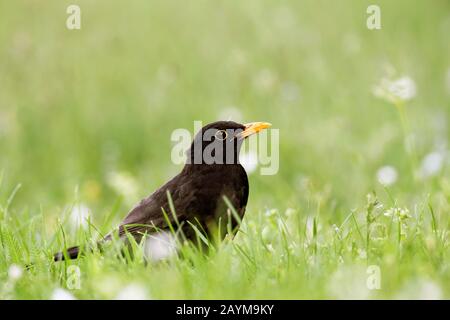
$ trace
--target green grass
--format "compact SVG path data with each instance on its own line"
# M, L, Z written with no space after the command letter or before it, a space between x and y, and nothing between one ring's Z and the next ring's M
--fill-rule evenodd
M371 31L366 28L366 8L372 1L197 1L187 4L177 1L137 1L130 3L77 1L82 11L82 30L70 31L65 28L66 8L71 2L53 0L44 4L33 1L0 2L0 299L49 299L56 288L66 288L72 264L80 267L80 290L68 290L77 298L115 298L130 283L138 284L149 298L393 298L450 297L449 242L450 183L448 147L450 112L450 58L448 1L378 1L382 11L382 30ZM97 251L71 263L51 263L51 254L65 247L98 238L116 226L132 206L182 169L170 161L172 131L177 128L192 129L194 120L213 122L232 106L240 111L243 122L268 121L280 130L280 171L273 177L250 173L250 199L241 230L233 241L226 240L206 256L189 247L181 249L187 258L174 257L166 262L145 264L139 252L134 260L115 258L115 247L101 255ZM387 65L397 70L396 77L408 76L416 82L418 95L404 105L404 115L393 105L372 95L373 88L386 74ZM427 178L414 177L428 154L438 151L446 155L439 171ZM89 207L91 219L87 229L74 228L69 218L74 204ZM377 182L376 173L381 166L393 165L398 173L398 181L386 189ZM381 290L367 289L367 266L379 266L381 273ZM34 268L15 281L7 274L12 265L22 266L34 261ZM384 214L391 208L408 208L410 217L399 220ZM414 149L405 149L405 141L414 141Z

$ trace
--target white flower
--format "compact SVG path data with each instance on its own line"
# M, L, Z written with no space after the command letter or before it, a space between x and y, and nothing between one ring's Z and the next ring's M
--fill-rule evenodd
M433 152L429 154L423 159L420 171L421 177L425 178L433 176L437 174L442 168L444 161L444 157L442 153L438 152Z
M394 167L390 166L382 166L377 172L377 179L379 183L385 186L390 186L394 184L397 180L398 176L397 170Z
M405 101L414 98L416 95L416 85L414 81L410 78L408 77L403 77L393 82L392 82L389 88L392 94L396 96Z
M256 153L254 152L250 152L246 153L241 153L239 157L239 161L244 168L248 174L253 173L256 169L258 165L258 158Z
M145 300L149 299L149 297L146 288L140 285L136 284L130 284L122 289L118 294L116 298L116 300Z
M85 228L88 226L89 214L90 210L89 209L86 205L80 203L73 206L69 217L71 225L75 229L80 227Z
M160 233L149 235L147 239L144 244L144 255L154 261L158 261L169 258L175 254L177 250L175 237L169 232L160 232Z
M76 298L68 291L64 289L60 288L56 288L52 293L51 298L51 300L76 300Z
M399 221L397 220L403 221L411 217L409 214L409 210L406 208L393 207L384 212L384 215L390 217L394 217L394 220Z
M8 275L10 280L15 281L21 278L23 273L23 269L19 266L15 264L11 264L8 270Z
M130 202L134 202L136 197L138 188L136 182L134 178L130 173L126 172L110 172L107 177L107 181L110 187L118 194L124 197L126 201Z
M380 83L380 84L375 87L373 91L374 95L378 97L386 100L392 103L396 103L410 100L416 96L416 85L414 81L409 77L405 76L395 80L391 80L387 78L383 78Z
M239 108L233 106L229 106L229 107L224 108L219 114L218 116L219 120L224 120L229 121L231 120L239 123L240 122L242 121L243 117L241 112Z

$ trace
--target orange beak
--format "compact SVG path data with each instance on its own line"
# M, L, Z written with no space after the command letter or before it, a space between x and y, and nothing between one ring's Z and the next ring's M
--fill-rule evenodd
M243 131L236 136L242 139L244 139L249 136L257 133L260 132L260 131L268 128L271 127L271 124L267 122L253 122L251 123L244 124L245 127L244 131Z

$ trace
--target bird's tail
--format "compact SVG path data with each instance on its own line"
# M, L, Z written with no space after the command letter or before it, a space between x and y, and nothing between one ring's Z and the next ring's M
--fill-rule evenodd
M54 261L62 261L66 260L66 258L70 260L73 259L77 259L80 253L80 248L79 246L75 246L73 247L67 248L67 249L61 252L54 254Z

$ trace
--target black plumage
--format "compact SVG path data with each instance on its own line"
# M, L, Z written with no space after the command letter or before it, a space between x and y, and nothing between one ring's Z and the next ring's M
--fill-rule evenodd
M220 235L225 235L228 222L233 230L237 225L237 219L233 216L225 199L226 197L241 219L244 215L249 193L249 187L247 175L239 160L239 153L243 140L250 135L270 126L268 123L258 122L245 125L230 121L218 121L205 126L195 137L190 148L187 152L187 161L181 172L142 201L130 211L116 231L119 237L126 240L128 235L133 236L137 242L141 241L143 236L162 230L169 230L169 223L175 228L179 227L186 238L192 241L195 237L195 232L190 224L197 225L199 230L204 230L208 233L220 227ZM66 250L65 255L61 252L54 256L55 261L62 260L67 257L73 259L79 256L79 247L73 247ZM99 243L110 240L114 236L111 232ZM171 212L171 203L176 215L176 220Z

